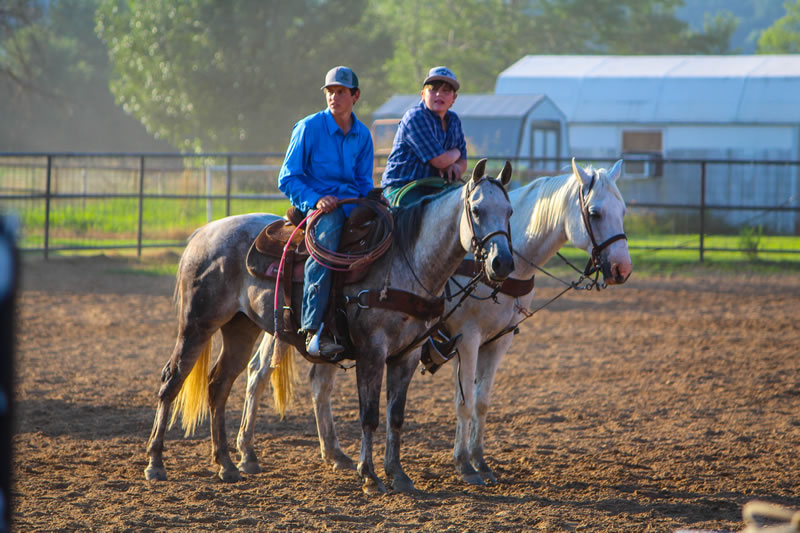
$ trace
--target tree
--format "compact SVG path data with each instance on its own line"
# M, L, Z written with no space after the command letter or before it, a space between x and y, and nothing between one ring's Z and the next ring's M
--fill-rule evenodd
M48 2L14 0L5 7L0 7L0 94L5 95L0 101L0 150L11 151L161 151L172 149L167 145L158 143L149 136L141 125L116 107L108 88L108 62L105 48L94 33L95 2L87 0L63 0Z
M182 150L207 151L227 150L260 151L286 148L292 124L304 115L325 107L320 89L326 70L343 63L353 68L365 80L373 76L388 55L387 40L363 15L365 2L350 0L309 0L286 2L190 0L183 2L164 0L102 0L97 16L97 32L107 45L114 69L110 89L127 111L138 117L151 133L171 141Z
M727 13L708 19L703 32L693 32L687 23L677 18L675 12L683 0L515 0L451 0L435 3L412 0L397 2L393 0L372 0L371 8L391 30L395 38L393 57L386 64L387 77L397 92L416 92L425 73L432 65L447 64L457 73L466 92L491 91L498 73L526 54L660 54L725 53L737 22Z
M34 0L11 0L5 5L0 7L0 83L9 87L28 90L39 89L34 85L35 67L41 54L41 46L37 38L37 34L28 30L42 17L43 9L41 2Z
M786 15L779 19L770 27L762 32L758 42L757 52L763 54L793 54L800 53L800 0L794 0L794 2L789 1L785 2Z

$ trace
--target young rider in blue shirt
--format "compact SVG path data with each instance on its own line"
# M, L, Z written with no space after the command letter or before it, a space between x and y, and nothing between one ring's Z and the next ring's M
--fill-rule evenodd
M279 174L278 187L303 214L317 208L324 213L317 221L315 228L316 241L324 249L337 250L346 217L352 209L352 204L337 207L338 200L366 196L373 187L372 177L374 157L371 133L352 111L360 96L358 78L349 67L339 66L328 71L323 88L328 108L305 118L294 126L284 161ZM335 362L344 348L322 330L324 315L327 307L332 273L310 257L305 264L304 294L302 305L301 330L305 333L307 351L311 355Z
M420 102L405 113L398 127L391 152L388 158L381 184L384 188L384 195L391 201L400 189L410 182L431 177L442 177L448 184L460 178L466 170L467 162L466 144L460 120L456 113L450 110L456 99L460 85L454 73L447 67L440 66L431 68L423 83ZM432 188L421 184L404 194L402 204L408 204L427 194L440 191L441 187Z

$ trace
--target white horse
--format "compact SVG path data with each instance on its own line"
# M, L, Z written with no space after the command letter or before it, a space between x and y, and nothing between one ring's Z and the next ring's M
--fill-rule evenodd
M567 241L588 253L608 284L624 283L633 271L623 227L625 204L616 182L621 173L622 160L609 169L579 168L573 161L573 173L538 179L509 193L512 206L511 233L515 256L513 278L524 281L533 278L538 266L544 265ZM525 318L534 296L532 288L527 294L516 296L500 293L491 298L495 288L482 284L445 320L449 332L463 334L458 347L460 357L460 379L454 363L455 403L457 422L453 456L456 470L465 481L472 484L496 483L496 478L484 458L484 437L494 378L502 358L512 345L513 335L509 333ZM353 468L353 463L342 451L337 438L331 410L331 397L337 369L329 365L313 365L310 375L322 458L336 469ZM238 466L248 472L260 472L252 445L257 404L270 373L271 344L268 337L249 365L245 407L237 443L243 461ZM465 286L470 278L455 275L453 289ZM448 313L460 299L455 298L448 303Z

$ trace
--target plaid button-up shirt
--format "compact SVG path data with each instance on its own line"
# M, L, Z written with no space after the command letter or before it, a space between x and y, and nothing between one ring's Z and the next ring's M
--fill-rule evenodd
M417 105L406 112L398 127L381 182L382 187L392 186L397 187L418 179L440 176L439 169L427 163L432 159L453 148L459 148L462 158L467 159L466 144L460 119L453 111L447 111L446 116L447 130L443 130L441 118L430 110L420 101Z

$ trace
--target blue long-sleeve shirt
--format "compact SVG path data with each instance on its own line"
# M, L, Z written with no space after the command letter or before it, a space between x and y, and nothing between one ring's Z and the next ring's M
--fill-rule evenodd
M338 125L328 109L304 118L295 124L285 158L279 174L278 187L289 199L292 204L305 213L314 208L320 198L331 195L339 199L363 197L374 187L372 177L374 158L373 145L370 133L366 126L353 115L353 124L346 136ZM347 215L354 205L348 204L344 206Z

